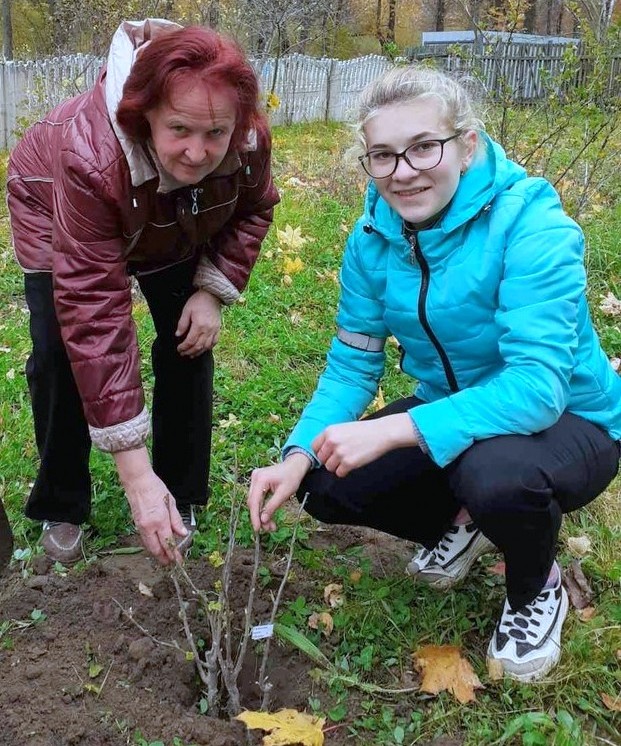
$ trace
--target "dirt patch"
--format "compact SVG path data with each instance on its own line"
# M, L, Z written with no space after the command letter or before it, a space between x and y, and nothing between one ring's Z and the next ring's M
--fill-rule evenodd
M187 649L176 593L169 572L143 554L101 556L84 569L58 575L44 558L35 559L34 574L22 578L17 567L4 574L0 591L0 618L5 626L0 653L0 736L3 746L118 746L129 744L138 730L146 741L161 740L170 745L176 737L185 743L231 746L262 743L260 731L248 740L245 726L236 721L208 717L200 712L201 686L194 663L168 643L175 641ZM271 709L288 708L306 710L309 696L323 697L309 673L314 666L313 662L280 643L271 646L269 673L274 688ZM336 526L323 528L311 536L314 550L326 546L343 548L362 543L377 573L391 572L396 561L402 566L409 547L378 532ZM239 620L247 602L252 563L250 551L238 550L233 567L232 606ZM252 642L239 681L243 708L258 709L262 698L256 683L259 663L256 644ZM204 560L189 560L187 570L198 588L211 589L221 573ZM255 609L258 620L269 614L272 598L280 579L276 566L271 584L258 590ZM316 592L306 571L294 572L284 595L291 599ZM337 728L326 733L326 746L342 746L353 742ZM201 624L191 605L187 608L195 636ZM138 584L144 584L153 596L142 593ZM123 613L130 612L144 632ZM202 622L207 640L208 623Z

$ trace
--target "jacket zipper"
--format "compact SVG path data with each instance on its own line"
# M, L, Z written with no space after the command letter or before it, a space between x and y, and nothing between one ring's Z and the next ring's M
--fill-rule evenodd
M202 193L203 189L201 188L193 188L190 190L191 200L192 198L191 212L193 216L197 216L199 212L198 201L198 195Z
M420 248L417 232L409 232L408 237L410 245L410 260L412 264L419 264L421 271L421 285L418 300L418 312L421 323L425 332L437 351L443 366L446 378L450 388L453 393L459 391L459 387L452 366L446 353L432 329L429 323L426 312L426 301L429 288L429 283L430 273L429 266Z

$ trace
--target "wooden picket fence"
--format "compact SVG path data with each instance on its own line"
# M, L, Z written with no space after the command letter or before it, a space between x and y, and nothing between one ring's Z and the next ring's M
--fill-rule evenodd
M349 60L320 59L292 53L279 59L251 60L266 92L274 92L278 105L270 112L273 124L288 124L301 121L324 120L350 121L352 117L358 95L367 84L395 64L384 56L372 55ZM103 62L102 58L80 54L34 61L0 61L0 150L13 146L26 126L62 100L85 90L94 84ZM565 47L554 48L547 45L543 52L540 46L525 44L487 46L479 51L467 50L457 55L453 48L418 53L418 59L429 59L445 70L473 73L480 81L488 96L494 98L508 93L515 102L524 103L533 102L550 93L550 80L556 80L565 66ZM607 95L618 98L621 94L621 57L616 57L611 64ZM590 60L582 57L564 87L582 84L589 74ZM555 93L562 95L563 91L560 87Z

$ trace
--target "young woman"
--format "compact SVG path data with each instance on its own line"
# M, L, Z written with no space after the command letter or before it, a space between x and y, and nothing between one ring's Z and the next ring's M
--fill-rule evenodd
M90 445L112 454L145 548L164 564L181 558L175 543L186 549L195 525L192 505L207 503L212 414L213 348L219 337L222 304L232 304L244 289L279 200L270 175L270 135L259 105L258 81L242 51L233 41L203 27L182 27L164 20L122 23L113 38L107 64L93 89L65 102L28 130L11 155L8 172L8 198L15 251L24 273L33 349L26 367L41 465L26 507L28 517L43 521L42 546L52 559L67 563L81 557L82 524L89 516L91 500ZM141 360L132 315L131 275L135 276L151 311L157 336L151 351L155 383L152 408L153 462L145 445L151 429L140 373Z
M416 579L444 589L462 580L477 557L495 547L505 555L507 598L488 650L489 658L500 662L506 674L524 682L543 677L559 661L561 628L569 606L554 556L562 514L587 504L601 493L617 473L621 432L621 382L600 346L586 306L582 231L564 212L554 188L542 178L531 178L485 134L464 87L443 73L414 66L395 68L369 86L362 96L359 113L360 162L370 178L364 214L355 225L344 254L336 335L316 390L284 448L282 463L253 471L248 503L254 529L275 530L274 512L294 493L307 496L306 510L323 522L368 526L424 545L408 566ZM413 396L392 403L370 417L359 419L375 394L384 369L384 343L393 334L400 344L402 370L418 382Z

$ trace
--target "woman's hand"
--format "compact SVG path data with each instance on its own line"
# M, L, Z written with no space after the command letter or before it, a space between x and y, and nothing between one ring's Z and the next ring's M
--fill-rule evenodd
M178 337L186 336L177 348L180 355L194 358L215 346L219 337L221 325L221 303L218 298L205 290L198 290L187 300L180 317L176 331Z
M275 531L277 527L273 517L275 511L285 503L292 495L296 493L304 477L312 465L309 457L301 453L294 453L278 464L253 470L247 501L252 525L255 531L263 530L270 532ZM267 492L271 492L271 497L266 500Z
M344 477L351 471L375 460L387 452L397 448L417 445L417 440L410 417L406 412L378 418L333 425L328 427L313 440L312 447L317 457L328 471L335 473L338 477Z
M187 531L177 510L175 501L166 486L152 469L146 448L114 453L115 462L131 509L133 519L143 544L149 553L164 565L183 561L181 555L177 548L178 539L187 535Z

